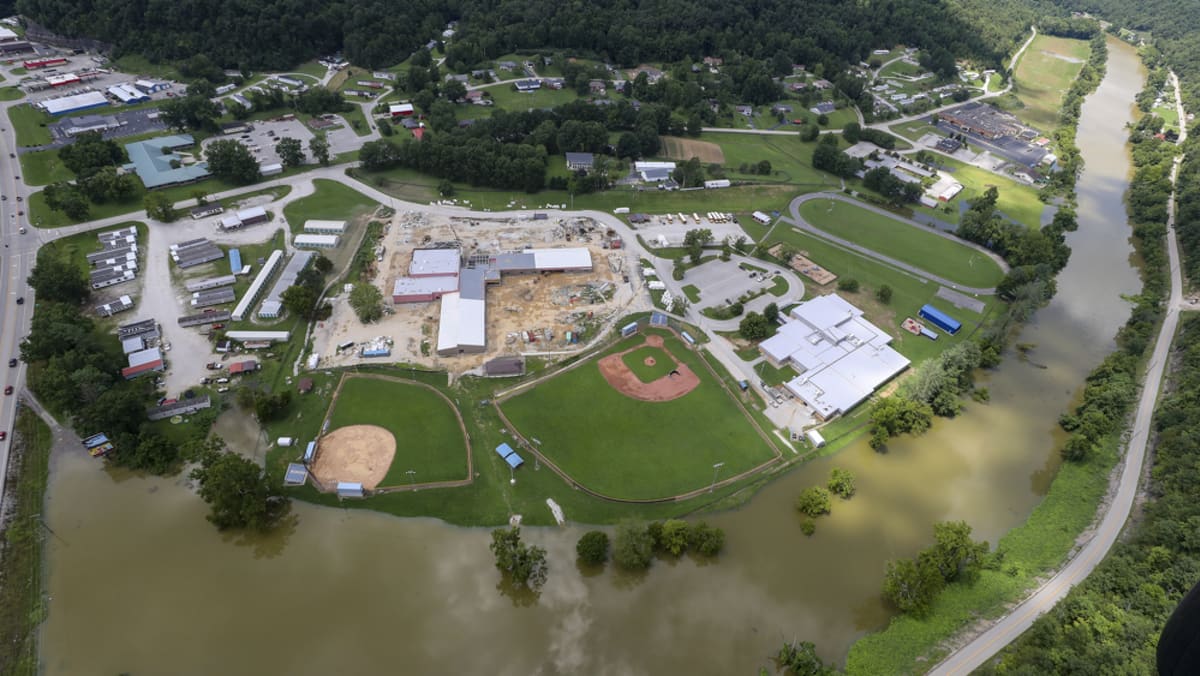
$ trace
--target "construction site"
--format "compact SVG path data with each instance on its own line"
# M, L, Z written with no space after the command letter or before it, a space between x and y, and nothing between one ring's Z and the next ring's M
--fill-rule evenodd
M386 313L380 321L365 326L359 321L348 303L348 291L333 301L334 314L315 328L313 345L317 366L338 366L381 359L462 373L479 369L485 361L500 355L566 356L580 350L632 309L639 295L627 276L632 261L618 236L589 218L546 219L535 216L518 217L470 218L411 211L394 215L376 252L374 283L385 299Z

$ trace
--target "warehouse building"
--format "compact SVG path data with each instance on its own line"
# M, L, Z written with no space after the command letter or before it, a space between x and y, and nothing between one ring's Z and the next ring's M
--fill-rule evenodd
M90 91L77 94L45 100L37 104L46 112L52 115L61 115L110 105L108 99L100 92Z
M257 317L261 319L271 319L278 318L281 314L283 309L282 298L283 293L290 287L294 285L299 275L307 266L315 256L314 252L304 251L297 251L291 258L276 281L271 291L257 313Z
M775 368L790 366L800 375L785 383L785 387L808 406L819 420L827 420L847 412L867 398L878 388L908 367L910 361L890 347L892 337L865 319L862 311L834 293L801 303L790 312L790 320L781 327L776 334L759 345L760 351Z
M160 348L155 347L130 353L128 357L129 366L122 370L122 376L128 380L156 371L165 371L165 365Z
M249 313L251 308L263 294L267 283L277 270L283 255L283 251L274 249L232 313L232 320L237 321L243 321Z
M327 234L318 234L304 233L296 235L293 239L293 245L298 248L329 249L336 248L341 238L337 235Z
M150 139L124 145L131 162L123 167L128 171L135 171L146 187L150 189L165 186L197 181L210 175L207 164L181 155L176 151L194 146L195 142L191 135L183 134Z
M302 228L307 233L343 235L345 232L347 221L320 220L306 220Z
M139 89L130 84L119 84L108 87L107 93L127 105L150 101L150 96Z
M61 132L71 137L90 132L102 132L120 127L123 123L113 116L89 115L82 115L75 117L69 117L56 125Z

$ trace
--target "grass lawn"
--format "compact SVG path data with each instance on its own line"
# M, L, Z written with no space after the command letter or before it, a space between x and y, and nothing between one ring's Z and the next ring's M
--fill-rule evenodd
M0 101L10 101L17 100L23 97L24 93L17 87L4 87L0 89Z
M283 211L293 233L301 232L305 221L312 219L327 219L348 220L362 213L370 211L378 207L377 203L364 195L340 183L326 179L317 179L313 181L315 189L314 194L292 202L285 207Z
M1045 130L1054 129L1057 125L1063 95L1081 70L1089 55L1090 47L1086 40L1069 39L1038 34L1022 56L1015 73L1015 91L1024 104L1023 108L1016 111L1017 116L1030 125Z
M23 181L28 185L36 186L45 185L59 181L69 181L74 179L76 175L63 164L59 158L57 149L20 154L19 158L22 171Z
M729 394L713 379L698 354L686 348L673 334L666 334L665 347L700 376L701 386L683 397L667 402L649 403L628 398L610 387L593 361L557 376L503 403L506 416L526 436L541 440L540 451L582 485L609 496L636 499L662 498L707 486L712 480L714 462L724 462L722 476L737 474L770 460L774 452L736 407ZM616 352L642 343L642 335L618 343L610 352Z
M319 80L325 76L327 72L327 68L315 61L309 61L292 68L290 72L305 74L313 77Z
M761 135L709 132L702 135L702 140L718 143L724 155L727 174L732 179L760 182L777 182L818 187L839 186L837 178L811 167L811 156L817 142L803 142L796 136ZM769 176L742 174L736 171L743 164L754 165L763 160L770 161L773 173Z
M10 107L8 114L16 135L16 142L18 146L35 146L48 144L53 141L49 130L46 126L52 119L48 114L27 104Z
M778 275L776 275L773 280L773 285L767 290L770 294L777 297L781 297L787 294L790 287L785 277Z
M360 106L354 105L350 111L346 112L340 113L346 120L352 130L359 136L368 136L371 130Z
M755 365L755 371L759 378L770 386L779 386L797 377L798 373L789 367L774 367L765 360Z
M126 54L114 60L113 65L118 71L154 78L181 81L182 77L178 71L173 65L165 63L152 63L143 56L135 54Z
M939 155L936 160L953 178L965 187L950 203L956 210L962 200L971 200L982 195L988 187L995 185L999 193L997 208L1002 212L1018 222L1033 228L1040 228L1041 216L1045 206L1039 199L1037 189L973 166Z
M468 476L466 443L452 407L437 393L423 386L388 380L347 376L343 382L330 419L330 430L352 425L377 425L390 431L397 440L396 455L380 486L397 486L411 482L406 472L411 469L416 472L414 479L421 482L462 480Z
M851 278L859 281L862 287L858 293L839 293L848 301L864 310L866 318L895 337L892 347L916 363L935 356L948 347L968 338L983 320L984 316L956 308L936 296L938 285L925 282L913 276L788 227L779 227L774 230L766 249L777 242L785 242L844 279ZM927 302L959 319L965 328L954 336L942 335L936 342L901 330L899 326L905 317L917 318L920 307ZM892 301L885 306L874 298L875 291L885 284L893 289ZM822 295L832 291L837 282L823 287L810 284L807 290L811 295ZM1002 304L993 297L979 297L985 304L985 315Z
M668 375L675 367L675 362L660 348L648 345L636 349L622 356L622 362L644 383L649 383ZM646 365L646 359L654 359L654 365Z
M992 259L963 244L854 205L838 201L812 200L801 205L800 214L806 221L829 233L963 285L978 287L993 287L1003 279L1004 273Z
M693 285L689 284L683 286L682 289L687 298L693 303L698 303L701 297L699 289Z
M91 268L86 259L87 254L99 251L101 247L97 236L102 233L136 226L139 241L144 242L148 234L147 227L143 222L130 221L99 230L75 234L50 242L43 247L47 254L61 260L66 260L86 274Z
M516 91L511 84L500 84L488 87L483 90L491 95L495 108L513 111L523 111L534 109L550 108L576 100L578 96L574 90L567 89L557 90L544 87L533 92L525 93Z

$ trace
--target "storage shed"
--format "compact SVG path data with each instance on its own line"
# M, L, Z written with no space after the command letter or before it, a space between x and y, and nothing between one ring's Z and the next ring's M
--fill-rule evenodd
M957 333L961 328L961 323L957 320L934 307L926 303L919 311L919 316L927 320L934 325L952 335Z

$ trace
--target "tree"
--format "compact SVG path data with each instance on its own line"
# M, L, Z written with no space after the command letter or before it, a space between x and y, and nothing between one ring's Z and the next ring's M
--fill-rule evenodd
M630 570L641 570L647 568L651 563L653 552L654 542L645 524L638 521L626 520L618 524L613 547L613 557L615 562L623 568Z
M518 588L524 587L537 592L544 585L548 572L545 549L539 547L526 545L521 539L519 526L506 529L496 529L492 531L492 542L489 546L495 557L495 566L508 575L511 584Z
M312 320L317 306L319 292L306 285L294 285L286 289L281 296L282 304L288 312L306 320Z
M693 265L698 264L702 253L703 248L712 238L712 234L710 229L690 229L685 234L684 241L684 245L688 250Z
M127 468L149 472L158 475L170 474L179 466L179 452L178 445L152 429L144 428L137 437L137 444L129 448L122 448L113 454L113 463Z
M332 271L334 266L333 262L327 257L322 254L318 254L313 261L313 269L322 276L326 275Z
M289 500L259 466L252 461L235 453L223 452L206 454L199 467L191 472L191 478L199 482L199 496L210 505L210 513L207 518L221 530L232 528L247 528L261 531L271 529L288 510Z
M700 521L691 526L688 536L688 547L701 556L712 557L720 553L724 546L725 536L723 529L709 526L706 522Z
M852 497L856 490L855 483L855 477L851 471L840 468L832 468L831 477L827 485L829 491L845 499Z
M838 290L851 293L857 293L860 288L860 284L858 280L854 278L840 278L837 285Z
M833 668L826 666L816 652L815 645L810 642L793 642L783 645L776 657L776 661L780 668L785 669L792 676L832 676L837 673Z
M78 179L87 179L102 167L115 167L127 162L128 158L122 146L111 140L105 140L99 132L89 132L77 135L74 142L59 149L58 156L62 163L75 174Z
M599 565L604 563L608 560L610 544L608 535L601 531L594 530L586 533L577 541L576 550L578 558L587 565Z
M207 204L208 193L203 190L198 189L194 190L190 193L192 198L196 200L196 206L202 206Z
M984 564L991 545L986 541L975 541L971 540L972 528L962 520L954 522L939 522L934 525L935 544L928 550L931 564L936 568L946 582L964 581L970 583L977 578Z
M438 185L438 191L440 196L445 197L452 197L456 192L455 186L451 181L443 179Z
M688 547L689 528L687 522L679 519L669 519L662 523L661 533L657 544L660 549L674 556L680 556Z
M38 256L37 261L25 282L33 289L39 301L57 302L78 306L90 296L90 288L87 280L82 271L68 260L58 258L49 253L47 249L43 249Z
M769 322L774 322L779 318L780 311L777 303L772 302L764 308L763 315L767 320Z
M820 129L815 125L807 124L802 126L799 132L799 135L802 141L807 142L811 142L816 140L820 134Z
M176 220L179 214L174 207L170 198L165 194L161 192L151 192L145 195L143 202L148 218L154 219L163 222L172 222Z
M160 118L167 127L180 131L184 131L190 128L198 130L207 129L216 129L215 121L220 115L217 105L203 92L190 93L186 96L172 99L163 102L159 108Z
M55 211L61 211L70 218L78 221L87 219L90 213L89 201L76 184L63 181L49 184L43 189L42 194L48 208Z
M890 304L893 296L893 288L886 284L882 284L877 290L875 295L877 299L880 302L884 304Z
M739 325L739 334L744 338L748 340L760 340L766 338L770 332L770 324L764 315L756 312L751 312L744 316Z
M236 141L230 140L218 140L209 145L205 151L209 170L214 176L235 184L242 185L253 183L261 178L258 162L246 146Z
M858 122L849 122L843 128L843 137L847 143L854 144L859 141L862 128Z
M309 142L309 151L316 160L323 166L328 166L330 162L329 151L329 145L327 140L324 135L315 135Z
M357 316L363 323L370 323L376 321L382 317L382 293L371 283L358 283L353 288L350 295L349 301Z
M870 441L871 447L877 450L882 448L891 437L906 433L919 434L927 430L932 422L933 411L929 404L902 396L891 396L877 401L871 408L869 428L872 434Z
M301 140L289 137L281 137L276 145L276 150L284 167L287 168L298 167L304 163L304 154Z
M624 132L618 138L616 149L616 155L621 158L635 159L641 156L641 147L637 136L633 133L629 132Z
M904 559L888 562L883 589L883 596L903 612L919 617L923 616L927 613L938 593L944 585L944 580L928 557L920 557L916 560Z
M265 423L284 417L291 402L291 390L286 389L274 394L269 394L256 390L253 402L255 415L261 423Z
M812 517L817 517L821 515L830 513L831 509L831 499L829 491L822 487L811 487L801 492L796 501L796 509L807 516Z
M442 95L450 102L455 102L459 101L465 97L467 93L467 89L465 84L457 80L451 80L444 83L441 88Z

